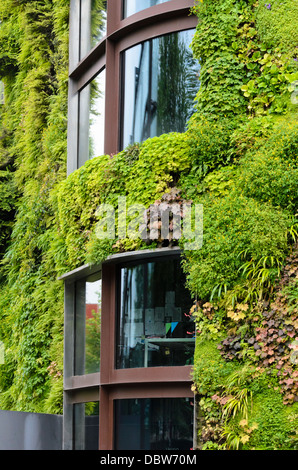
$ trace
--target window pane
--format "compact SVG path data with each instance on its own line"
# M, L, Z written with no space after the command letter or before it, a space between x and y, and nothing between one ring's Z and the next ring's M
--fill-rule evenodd
M0 105L4 104L4 85L2 81L0 81Z
M124 0L124 12L123 17L125 18L133 14L150 7L159 4L168 2L170 0Z
M145 263L134 266L122 267L120 274L120 303L119 307L117 368L130 368L164 366L176 366L192 364L195 340L194 335L194 324L188 317L191 304L190 294L184 286L185 280L180 264L180 259Z
M148 138L171 132L184 132L186 128L186 123L194 111L194 99L199 88L199 62L193 59L190 44L195 30L189 30L153 39L133 47L123 53L123 82L122 148L135 142L142 142Z
M99 402L92 402L88 403L83 403L74 405L74 446L75 450L98 450L99 446Z
M82 375L99 372L100 364L100 336L101 314L101 280L96 276L85 281L80 281L76 283L76 311L75 334L75 375Z
M107 2L103 0L81 0L81 29L80 52L80 61L106 34L106 22Z
M80 92L79 101L80 124L79 139L79 166L82 166L87 160L104 154L104 133L105 111L105 69L95 77L95 79Z
M115 450L190 450L193 446L193 404L191 400L187 398L161 398L159 399L131 399L117 400L115 404Z

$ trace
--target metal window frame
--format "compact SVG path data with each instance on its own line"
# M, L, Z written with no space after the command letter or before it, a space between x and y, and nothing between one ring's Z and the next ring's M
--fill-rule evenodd
M167 259L180 257L181 253L179 248L164 248L160 249L150 249L118 254L110 256L101 264L91 266L87 265L67 273L58 279L64 281L65 293L64 354L64 413L63 436L63 448L68 450L73 448L74 438L73 404L95 401L99 401L100 405L99 449L104 450L112 450L114 443L114 400L128 398L152 398L163 397L172 398L185 397L194 398L191 389L191 376L192 366L181 366L126 369L116 369L115 361L116 351L116 341L117 266L131 261L135 262L147 260ZM102 278L102 304L101 327L101 365L99 373L79 376L74 376L75 338L75 295L75 283L101 271Z
M79 161L79 91L89 84L96 75L106 67L105 110L105 139L104 154L114 155L120 151L121 91L121 53L126 49L149 39L170 33L195 28L198 19L189 13L191 8L194 4L194 0L173 0L148 8L126 18L122 20L122 0L109 0L107 15L107 35L80 60L80 47L81 35L80 30L81 0L71 0L70 6L69 84L68 101L68 146L67 171L68 175L80 167L83 162Z
M114 443L114 400L124 398L185 397L194 398L190 387L192 366L115 370L116 294L116 267L118 263L131 259L135 260L169 255L174 253L173 249L160 249L121 254L110 257L102 264L93 266L86 265L60 277L65 286L64 372L64 406L63 449L73 449L74 439L74 421L73 410L74 404L95 401L100 401L100 423L104 423L104 430L100 424L99 437L99 449L112 451ZM121 87L121 53L126 49L147 40L170 33L195 28L197 24L197 18L189 14L191 8L194 4L194 0L173 0L148 8L122 20L122 0L108 0L107 23L107 35L80 60L81 28L81 0L70 0L69 73L68 104L68 138L67 175L77 170L83 162L79 162L79 92L92 81L97 74L106 68L105 115L105 154L114 155L120 150ZM75 282L102 269L102 314L101 337L101 364L100 373L81 376L74 376L75 312Z

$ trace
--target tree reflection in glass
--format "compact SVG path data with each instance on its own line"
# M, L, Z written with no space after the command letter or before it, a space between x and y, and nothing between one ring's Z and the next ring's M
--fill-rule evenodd
M87 55L90 50L106 35L107 13L107 0L80 0L83 4L81 5L80 46L80 59Z
M79 99L79 113L80 117L79 138L79 163L81 167L88 159L91 159L97 156L103 155L104 151L104 136L105 114L105 69L104 69L80 92Z
M125 51L123 55L124 82L123 87L123 120L122 148L134 143L143 141L150 137L158 136L164 133L175 132L184 132L186 128L186 123L194 111L194 100L200 86L199 77L200 64L192 56L190 45L194 30L189 30L167 35L144 42Z
M100 350L101 328L101 281L100 276L95 275L85 280L76 282L75 328L75 375L84 375L99 372L100 368Z

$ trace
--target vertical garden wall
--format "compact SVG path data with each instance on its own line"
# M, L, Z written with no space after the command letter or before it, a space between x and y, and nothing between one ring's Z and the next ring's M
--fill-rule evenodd
M0 308L0 340L5 344L5 363L0 366L0 408L5 409L59 413L62 409L63 334L63 285L57 279L61 274L87 262L99 262L111 253L148 247L142 240L99 240L96 236L96 209L100 203L117 204L119 196L126 196L128 205L136 202L148 206L163 197L176 201L190 200L204 207L204 242L201 250L185 252L182 260L194 302L191 312L196 321L197 339L193 376L193 389L198 405L198 448L203 449L295 449L297 445L297 371L296 348L298 321L298 255L297 84L298 76L297 5L295 1L200 0L192 11L199 18L191 52L201 63L200 87L195 104L196 108L185 133L170 133L131 146L113 157L99 155L66 178L67 68L69 2L65 0L27 1L2 0L0 7L0 78L5 84L5 101L0 110L0 247L1 265Z
M0 203L1 219L1 283L0 306L1 316L0 335L5 347L5 363L0 368L0 408L27 411L61 411L61 384L59 379L63 366L61 343L63 332L62 293L60 284L57 280L56 250L52 244L56 230L54 208L51 200L54 189L66 174L66 148L68 53L68 19L69 1L20 1L3 0L0 6L1 25L0 30L0 73L5 89L5 103L1 106L0 135L0 191L3 196Z

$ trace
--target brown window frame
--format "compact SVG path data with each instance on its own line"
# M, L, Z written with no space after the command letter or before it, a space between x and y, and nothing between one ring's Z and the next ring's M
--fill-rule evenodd
M73 423L73 404L100 400L99 450L113 450L114 442L114 400L128 398L193 398L191 374L192 366L162 367L134 369L115 369L116 333L116 268L118 260L117 255L100 266L83 266L61 277L65 284L65 331L64 409L64 449L72 449L74 436ZM195 28L197 24L197 18L190 14L190 9L194 4L194 0L173 0L148 8L121 20L122 0L108 0L108 9L107 34L86 56L79 60L80 42L80 12L81 0L70 0L70 26L68 116L68 147L67 174L73 173L80 165L78 152L79 134L79 92L92 81L97 74L106 68L105 117L105 154L115 155L120 150L121 82L121 52L142 42L162 35ZM74 347L75 281L102 269L102 313L101 336L101 364L100 373L80 376L74 376ZM140 254L126 252L125 256L136 256L149 257L169 255L165 248L154 253L150 250L145 250Z
M190 15L190 9L194 4L194 0L173 0L148 8L121 20L122 0L109 0L107 15L107 35L79 62L79 36L76 30L80 26L79 11L80 0L71 0L70 56L69 77L69 115L68 138L68 158L67 173L69 174L77 169L80 165L78 159L79 111L78 96L80 91L101 71L106 67L106 80L105 97L106 103L105 112L104 153L111 155L118 153L120 149L121 106L120 100L121 94L121 53L125 50L149 39L176 32L194 28L197 23L197 19L194 15Z
M154 260L164 258L181 257L180 249L176 248L165 248L153 250L150 249L110 256L102 265L86 265L60 277L64 281L65 289L64 367L64 449L70 449L74 440L73 427L73 404L95 401L99 401L100 410L99 417L100 422L99 433L99 450L112 450L114 443L114 400L129 398L194 398L191 389L191 378L192 366L151 367L132 369L117 369L115 362L116 353L117 295L117 265L127 261L143 261L147 259ZM101 361L99 373L74 376L75 340L75 308L76 282L101 271L102 281L101 341L101 350L100 355Z
M158 257L180 256L180 249L162 249L158 250L146 250L139 252L127 253L102 264L102 307L100 389L100 420L105 423L104 427L99 426L100 450L112 450L114 443L114 400L130 398L157 398L161 397L172 398L194 398L191 389L191 378L192 366L153 367L132 369L117 369L115 363L117 314L116 310L117 280L117 265L125 259L133 258L143 260L147 258L154 260Z

